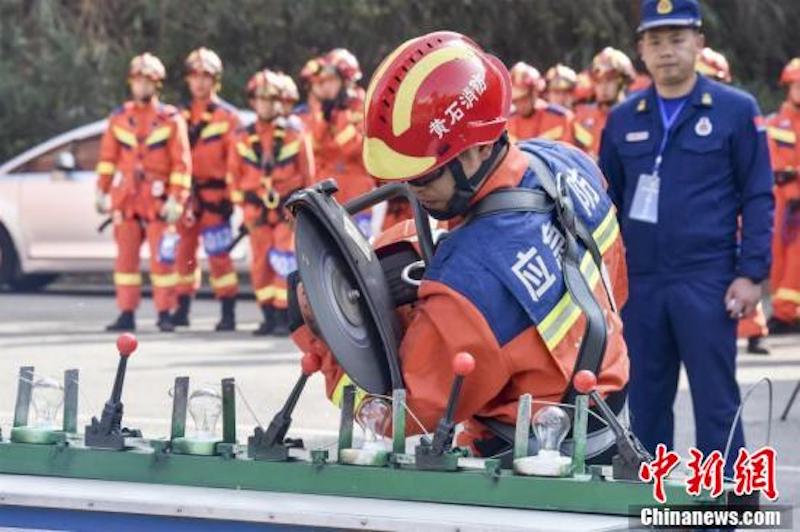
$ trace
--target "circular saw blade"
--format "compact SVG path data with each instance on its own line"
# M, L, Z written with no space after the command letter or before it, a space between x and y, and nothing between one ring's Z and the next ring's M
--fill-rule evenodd
M364 298L363 291L369 288L349 266L334 240L309 213L301 210L296 217L296 250L300 275L320 333L339 364L356 385L370 393L377 394L388 394L391 389L391 379L385 347L382 342L374 319Z

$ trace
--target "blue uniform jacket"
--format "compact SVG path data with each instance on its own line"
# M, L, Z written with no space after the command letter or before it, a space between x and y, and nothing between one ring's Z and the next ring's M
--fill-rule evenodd
M654 86L632 96L612 110L602 136L599 163L609 182L609 194L617 207L626 248L629 275L692 275L732 277L741 275L759 283L768 276L770 267L773 206L772 179L766 135L757 103L749 94L698 75L698 80L673 126L660 169L660 188L657 225L632 219L628 216L639 176L653 171L655 159L664 132ZM741 234L737 231L741 215Z

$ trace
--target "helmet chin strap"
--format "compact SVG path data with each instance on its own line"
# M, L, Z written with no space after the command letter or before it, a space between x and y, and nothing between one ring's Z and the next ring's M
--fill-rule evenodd
M470 202L480 188L505 147L509 144L507 132L504 132L500 138L493 144L491 153L488 158L484 160L472 176L467 177L464 171L463 166L458 158L451 160L447 165L454 178L456 189L454 194L444 211L428 210L429 214L437 220L448 220L467 212Z

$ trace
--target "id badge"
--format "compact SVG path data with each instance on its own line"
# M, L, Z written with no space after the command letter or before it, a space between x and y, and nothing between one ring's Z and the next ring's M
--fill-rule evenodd
M158 258L159 262L167 264L173 264L176 258L179 236L175 231L166 231L163 235L159 243L158 250Z
M648 174L641 174L638 180L631 208L629 212L629 218L631 219L654 224L658 223L658 207L659 199L660 179L658 175Z
M201 231L203 245L205 251L208 256L216 256L226 253L234 240L233 234L230 225L226 224L222 224L214 226L208 227Z

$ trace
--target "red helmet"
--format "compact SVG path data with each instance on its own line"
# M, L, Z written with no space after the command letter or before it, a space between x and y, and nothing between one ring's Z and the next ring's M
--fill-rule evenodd
M323 69L324 61L323 57L315 57L307 61L300 72L300 79L305 83L309 83L319 76Z
M732 79L730 67L726 57L720 53L708 47L704 47L696 58L695 70L704 75L725 83L731 83Z
M283 86L285 83L281 74L268 69L264 69L255 73L250 79L246 86L246 93L249 99L257 97L265 97L278 99L282 97Z
M287 103L294 105L299 101L299 92L297 86L291 76L284 73L278 73L281 79L280 92L280 97Z
M787 63L782 72L780 79L780 83L783 85L788 85L797 81L800 81L800 57L795 57Z
M187 74L194 73L206 73L218 80L221 78L223 70L222 61L214 51L204 47L201 47L192 51L187 57L185 61L185 69Z
M377 69L370 83L366 96L365 136L363 158L368 173L380 180L409 180L440 168L470 147L494 143L504 133L511 106L511 81L507 68L495 57L486 53L473 41L458 33L439 31L407 41L388 56Z
M512 88L512 99L516 100L524 97L530 94L534 91L538 93L544 90L546 83L538 70L534 67L524 62L519 61L511 68L510 73Z
M560 63L548 69L545 77L548 90L552 90L569 91L573 90L577 82L577 74L573 69Z
M128 75L129 79L136 76L142 76L159 83L163 81L166 76L166 71L164 66L160 59L149 52L135 56L130 63Z
M623 79L624 83L630 83L635 78L636 73L630 58L623 52L612 47L606 47L594 57L591 66L591 74L593 79L597 80L619 76Z
M331 69L347 82L354 83L358 82L362 77L362 72L358 61L354 55L348 50L343 48L336 48L327 53L324 58L325 66Z

